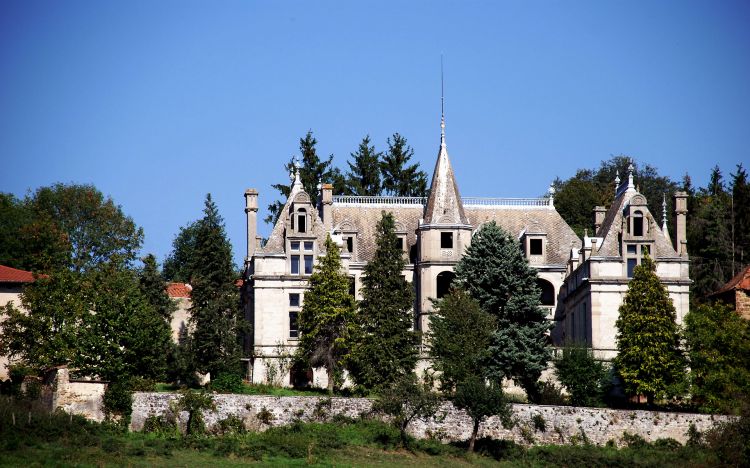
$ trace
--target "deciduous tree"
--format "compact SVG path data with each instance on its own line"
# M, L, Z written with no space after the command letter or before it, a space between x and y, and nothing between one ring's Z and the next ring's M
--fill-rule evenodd
M654 263L647 255L640 265L635 268L625 297L619 309L619 316L616 322L618 332L616 337L618 354L614 361L616 371L622 379L625 391L630 395L645 395L649 404L660 398L672 396L674 386L683 379L685 372L685 361L680 346L680 339L676 322L676 312L668 293L656 274Z
M573 343L564 346L560 357L554 361L556 375L559 381L567 390L570 396L570 403L575 406L601 406L604 392L609 374L604 364L596 359L591 349L580 343Z
M328 393L333 394L336 375L342 370L343 361L351 345L350 338L354 324L355 304L354 298L349 294L349 279L342 271L339 249L329 236L325 243L325 255L320 258L309 281L310 288L305 294L303 307L299 317L300 340L297 352L299 357L314 367L322 366L326 369L328 377Z

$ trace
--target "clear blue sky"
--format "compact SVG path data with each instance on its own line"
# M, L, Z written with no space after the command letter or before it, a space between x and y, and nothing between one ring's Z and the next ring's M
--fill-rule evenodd
M395 2L19 1L0 1L0 190L22 196L29 190L57 182L91 183L110 196L146 231L144 250L163 260L179 227L200 217L206 192L212 193L226 222L238 265L244 250L244 190L252 186L260 191L261 216L277 195L270 184L288 180L282 166L297 150L299 137L312 128L322 155L335 154L334 162L341 167L364 135L369 134L380 150L394 131L407 137L424 169L431 173L439 142L440 53L444 54L448 147L463 196L538 197L555 177L569 178L580 167L594 167L612 155L628 154L678 181L687 171L697 185L705 185L711 168L718 163L727 176L739 162L750 164L750 1L577 1ZM270 226L260 226L260 233L267 236Z

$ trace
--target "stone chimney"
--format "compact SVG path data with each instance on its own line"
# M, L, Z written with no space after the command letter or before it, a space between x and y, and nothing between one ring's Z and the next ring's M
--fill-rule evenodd
M604 206L597 206L593 209L594 223L594 236L601 236L600 229L603 222L607 211Z
M321 215L326 232L330 232L333 226L332 223L332 215L333 193L332 195L333 188L332 184L322 184L322 198L321 202L322 206L322 211Z
M255 189L247 189L244 194L246 201L246 207L245 209L247 221L247 250L246 263L254 256L257 245L257 223L258 201L258 191Z
M688 194L682 190L674 194L675 218L676 230L674 240L674 246L678 255L686 257L688 256L687 248L686 229L687 201Z

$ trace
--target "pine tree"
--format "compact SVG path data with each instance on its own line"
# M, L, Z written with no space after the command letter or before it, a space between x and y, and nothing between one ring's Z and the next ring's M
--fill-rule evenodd
M199 372L211 374L214 378L223 373L238 373L241 354L240 335L244 324L240 312L238 291L234 283L235 277L230 244L226 236L223 221L209 193L205 200L204 217L200 220L196 238L195 255L192 268L194 273L193 282L191 315L190 320L194 328L192 342L193 358Z
M734 264L732 276L750 262L750 187L746 171L740 163L732 177L731 189L732 197L732 215L734 239Z
M375 151L375 146L370 144L370 139L369 135L363 138L356 153L351 153L352 162L348 162L349 171L346 177L348 190L352 195L369 196L373 196L380 195L381 191L380 160L383 154Z
M335 380L343 368L343 360L349 349L355 311L355 300L349 293L349 279L343 272L338 248L328 235L325 244L326 254L320 258L309 281L310 287L305 294L303 307L299 317L300 342L297 353L300 358L314 367L322 366L326 369L328 377L328 393L333 394Z
M310 129L305 136L299 140L299 146L301 158L300 164L300 178L304 189L311 198L313 205L317 206L319 194L318 189L318 183L334 183L336 190L336 185L341 185L343 177L338 169L332 167L333 154L323 161L317 154L316 146L317 142ZM271 186L282 194L282 200L278 200L268 206L269 214L263 221L275 224L291 191L291 184L284 183ZM287 173L295 173L294 157L284 166Z
M356 322L356 334L352 351L348 360L348 368L356 384L366 389L392 385L400 376L413 372L417 359L418 336L412 329L414 321L412 311L414 298L411 284L407 282L403 275L404 261L402 251L398 248L393 214L384 212L376 230L376 250L372 259L365 267L362 294L364 299L360 302Z
M615 369L622 379L626 393L630 395L645 395L649 404L653 404L654 400L667 396L673 396L675 385L681 382L685 372L685 361L681 350L674 305L667 292L655 272L655 264L647 255L640 265L635 268L624 300L619 309L619 316L616 322L618 333L616 338L618 354L614 361Z
M172 251L164 261L163 274L164 278L168 281L172 281L190 283L192 275L192 260L195 255L195 250L196 236L198 228L198 221L187 224L180 228L172 243Z
M685 318L685 335L690 367L691 393L692 401L706 411L713 412L735 412L742 403L737 397L741 395L750 395L750 323L738 315L732 308L722 304L703 304L692 308Z
M163 319L165 323L169 324L172 318L172 314L176 310L176 306L172 301L166 291L166 283L162 274L159 270L157 261L153 254L148 254L143 260L143 267L139 273L139 279L141 290L150 305Z
M381 164L382 176L382 187L387 194L394 196L416 196L421 197L426 195L427 189L427 176L424 172L420 170L418 164L408 165L409 161L413 157L414 153L413 149L407 144L407 139L395 132L392 138L387 139L388 150L384 156Z
M504 378L513 378L525 389L530 400L535 401L539 398L537 383L551 356L550 346L547 335L550 325L544 312L540 307L540 292L536 284L537 272L529 266L520 249L517 241L495 223L491 222L482 226L473 237L470 245L455 269L457 286L466 290L480 305L487 312L495 318L497 325L494 331L489 349L490 355L487 365L488 375L499 383Z

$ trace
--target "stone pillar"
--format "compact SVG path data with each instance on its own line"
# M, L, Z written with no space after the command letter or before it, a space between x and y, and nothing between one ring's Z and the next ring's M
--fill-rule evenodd
M255 189L247 189L244 194L246 201L246 207L245 209L247 221L247 251L246 262L249 262L253 255L254 255L257 244L257 223L258 201L258 191Z
M607 211L604 206L597 206L593 209L594 223L594 236L599 236L599 231L601 226L603 222Z
M321 215L323 220L324 227L327 232L330 232L333 226L332 223L332 215L333 193L332 195L333 187L331 184L322 184L322 211Z
M688 193L681 191L674 194L674 199L676 227L676 231L674 241L674 246L678 255L686 257L688 256L687 248L686 229L687 201Z

